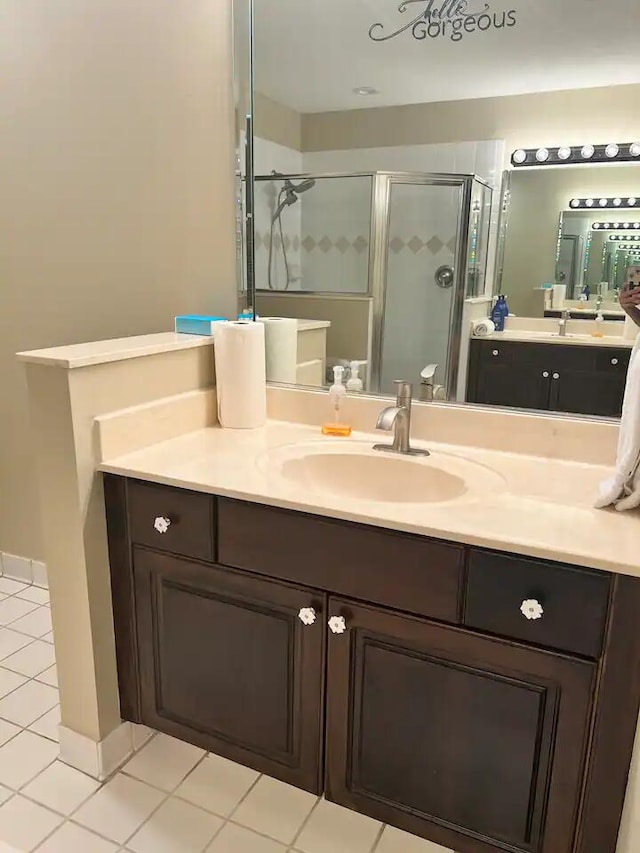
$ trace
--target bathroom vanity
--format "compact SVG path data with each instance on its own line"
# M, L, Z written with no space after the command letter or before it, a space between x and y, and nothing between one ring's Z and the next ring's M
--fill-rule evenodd
M104 474L121 707L124 718L165 732L373 817L463 853L614 853L636 728L640 695L640 579L483 548L209 493L149 482L117 472Z
M621 339L617 346L582 345L556 336L554 342L506 341L495 335L486 340L472 339L470 347L467 402L558 412L617 417L621 415L627 371L629 365L632 342L624 346Z

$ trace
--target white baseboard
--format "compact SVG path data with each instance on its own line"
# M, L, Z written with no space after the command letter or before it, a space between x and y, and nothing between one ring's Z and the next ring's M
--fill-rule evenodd
M1 574L13 580L35 585L44 588L48 588L48 584L46 564L43 562L2 552L0 555L0 560Z
M124 722L102 741L97 742L63 725L59 725L60 745L60 760L69 765L100 781L104 781L123 765L132 754L140 749L156 732L143 726Z

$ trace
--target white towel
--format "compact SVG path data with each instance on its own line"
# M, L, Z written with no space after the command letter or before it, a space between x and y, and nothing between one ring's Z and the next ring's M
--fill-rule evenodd
M484 318L473 321L472 332L474 336L479 337L487 336L495 333L496 329L494 322L489 318Z
M600 492L595 504L598 509L612 505L620 512L640 506L640 336L639 334L632 352L628 371L618 446L616 469L613 475L601 485Z

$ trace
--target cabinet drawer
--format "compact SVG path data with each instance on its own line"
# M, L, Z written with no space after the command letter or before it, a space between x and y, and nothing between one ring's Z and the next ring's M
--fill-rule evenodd
M128 484L128 498L131 542L135 544L145 545L160 550L208 561L214 560L214 500L210 495L130 480ZM165 533L156 528L156 519L166 519L169 523Z
M610 575L494 553L472 552L470 556L464 622L467 626L539 645L597 658L601 653L607 613L610 585ZM540 618L531 621L521 611L522 603L533 599L541 605L543 612Z
M464 548L417 537L239 501L218 499L218 558L220 563L362 600L368 601L449 622L459 622Z

